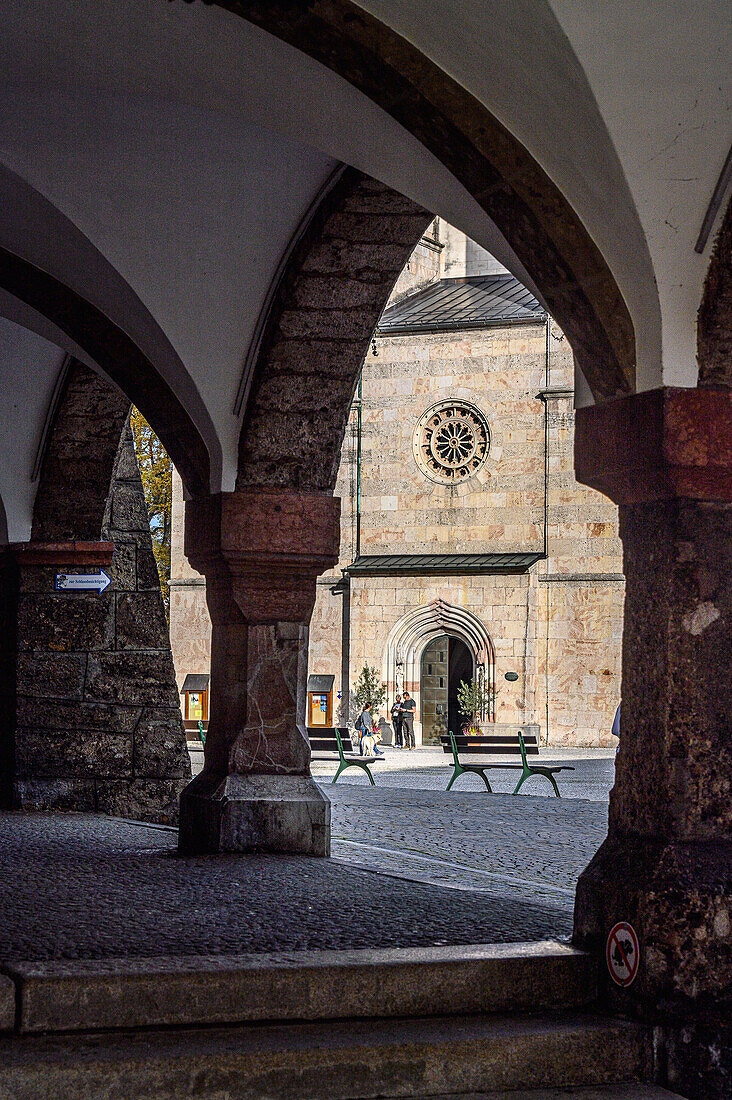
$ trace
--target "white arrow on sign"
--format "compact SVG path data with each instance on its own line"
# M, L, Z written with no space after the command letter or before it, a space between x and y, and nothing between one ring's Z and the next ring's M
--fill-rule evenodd
M97 590L100 594L112 581L102 569L99 573L91 574L66 574L62 573L56 574L55 584L56 590Z

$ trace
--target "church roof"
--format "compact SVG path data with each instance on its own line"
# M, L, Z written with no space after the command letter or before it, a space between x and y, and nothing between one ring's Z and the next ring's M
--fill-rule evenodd
M379 322L378 331L384 334L481 327L545 320L546 312L532 293L512 275L506 273L481 276L442 279L404 298L384 311Z

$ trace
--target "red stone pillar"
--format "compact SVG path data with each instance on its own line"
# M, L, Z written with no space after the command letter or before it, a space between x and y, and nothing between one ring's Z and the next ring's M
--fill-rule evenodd
M729 1025L732 1014L732 644L732 394L723 391L664 389L577 411L574 461L578 480L605 493L619 505L626 583L620 748L610 806L608 837L578 882L574 941L601 954L606 996L613 1007L654 1023L658 1081L679 1088L685 1096L732 1096L732 1054ZM619 921L631 922L639 937L639 971L632 984L622 988L610 979L605 962L605 944L611 928Z
M279 851L329 855L330 804L309 775L310 753L305 724L308 629L315 599L317 576L338 562L340 501L326 493L304 493L288 489L248 488L186 503L185 552L194 567L206 576L208 604L212 622L211 707L203 770L181 795L180 846L182 852Z

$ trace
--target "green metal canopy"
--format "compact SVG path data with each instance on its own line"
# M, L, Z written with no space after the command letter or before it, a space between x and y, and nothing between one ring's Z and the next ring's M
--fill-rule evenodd
M513 553L457 554L436 555L432 554L382 555L360 556L343 571L351 576L370 575L449 574L513 574L524 573L539 560L545 558L542 552L518 552Z

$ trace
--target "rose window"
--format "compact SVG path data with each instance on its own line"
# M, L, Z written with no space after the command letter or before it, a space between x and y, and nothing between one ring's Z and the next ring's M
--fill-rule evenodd
M490 434L487 421L478 408L468 402L444 401L430 408L420 419L414 433L413 448L416 461L423 473L433 480L449 484L456 484L466 480L476 474L486 461L490 444Z

